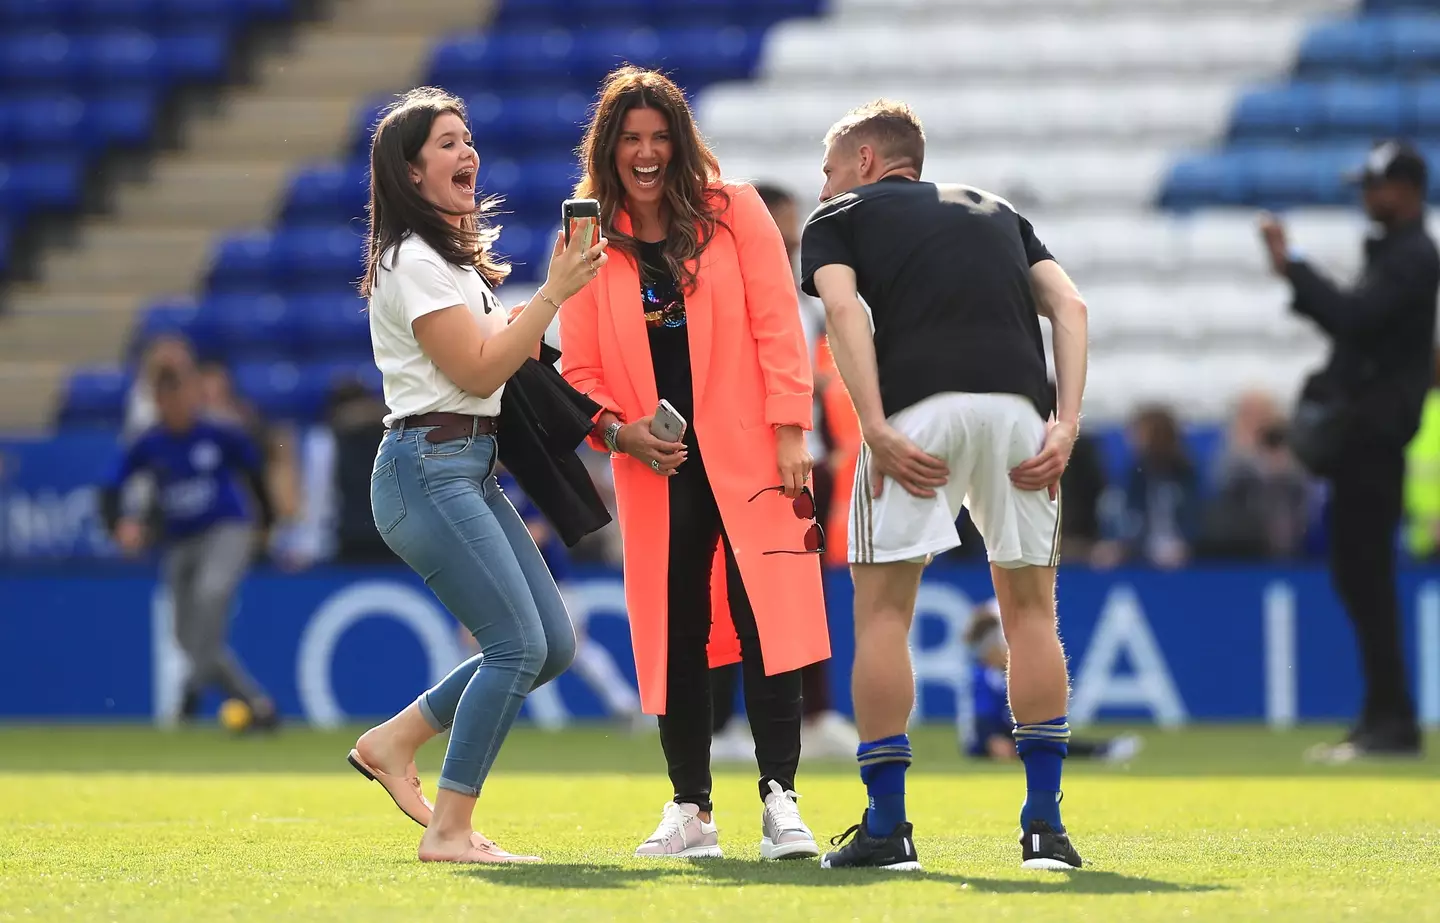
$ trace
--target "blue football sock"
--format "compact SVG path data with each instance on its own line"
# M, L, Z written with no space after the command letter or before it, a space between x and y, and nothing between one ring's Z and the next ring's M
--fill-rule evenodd
M1061 717L1038 724L1016 726L1013 733L1016 743L1017 752L1025 767L1027 782L1027 797L1021 811L1021 826L1026 829L1033 820L1042 820L1058 832L1064 832L1059 806L1062 766L1067 753L1070 734L1067 717Z
M902 734L869 742L862 742L857 750L861 779L866 785L869 799L866 827L870 836L887 837L899 825L906 821L904 788L905 774L912 759L912 752L907 734Z

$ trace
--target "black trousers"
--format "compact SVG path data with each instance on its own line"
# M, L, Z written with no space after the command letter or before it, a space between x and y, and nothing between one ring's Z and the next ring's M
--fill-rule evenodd
M746 708L756 746L760 797L765 798L771 778L788 790L793 789L800 752L802 689L800 670L766 676L753 610L746 592L697 446L691 443L689 458L669 480L669 544L667 678L666 713L659 717L659 733L676 802L695 803L703 811L711 811L710 747L714 720L707 646L711 624L711 573L717 542L724 541L729 606L742 651Z
M713 730L718 733L729 723L735 712L735 694L742 670L741 664L732 664L713 669L710 677L713 701ZM828 660L816 662L800 669L802 688L802 716L808 719L833 709L828 682Z
M1329 519L1331 580L1355 628L1365 686L1365 696L1359 723L1362 728L1414 726L1416 718L1406 679L1396 581L1395 534L1401 520L1405 466L1403 450L1372 443L1346 452L1333 475Z

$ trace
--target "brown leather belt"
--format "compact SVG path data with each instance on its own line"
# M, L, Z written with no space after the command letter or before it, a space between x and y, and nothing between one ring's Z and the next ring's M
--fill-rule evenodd
M424 435L427 442L439 443L461 438L467 438L473 435L492 435L498 432L499 421L498 417L480 416L450 412L432 412L408 416L397 421L391 428L398 433L410 428L430 426L434 428Z

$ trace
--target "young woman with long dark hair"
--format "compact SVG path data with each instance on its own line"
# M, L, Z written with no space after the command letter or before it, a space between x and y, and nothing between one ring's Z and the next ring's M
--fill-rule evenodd
M576 194L600 202L602 232L621 255L561 311L561 371L574 387L603 406L592 441L611 452L624 553L625 588L643 710L657 715L673 792L656 830L636 851L640 856L677 857L721 855L710 795L712 715L707 648L715 623L716 652L738 638L763 803L761 853L766 858L816 857L815 838L800 818L793 786L801 747L801 668L830 656L818 558L824 544L808 483L812 460L803 438L812 421L812 380L791 268L779 230L753 186L724 183L680 89L662 74L627 66L608 77L581 147L583 177ZM680 442L667 442L651 434L651 419L663 397L689 424Z
M384 114L372 141L367 268L360 292L368 299L373 350L389 411L372 475L371 498L376 525L388 546L421 576L448 610L474 635L482 650L389 721L364 733L349 757L356 769L382 785L404 813L427 828L417 849L421 861L492 862L539 861L505 851L473 830L472 816L482 785L529 691L563 673L574 657L575 635L560 594L525 525L496 483L497 425L505 383L538 348L542 336L562 304L583 289L606 263L605 240L590 248L557 239L545 283L511 322L491 289L510 271L491 251L499 232L484 223L493 201L475 202L475 178L479 163L459 99L425 87L407 94ZM413 760L419 746L448 727L450 736L433 809L422 793Z

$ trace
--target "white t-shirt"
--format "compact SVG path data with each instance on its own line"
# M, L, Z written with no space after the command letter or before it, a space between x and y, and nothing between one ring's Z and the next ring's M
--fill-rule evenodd
M388 427L402 417L431 412L451 412L483 416L499 416L503 386L487 398L469 394L454 383L430 360L416 340L412 325L418 317L459 304L466 305L488 339L507 326L507 311L475 269L452 266L417 235L411 234L381 259L368 306L374 360L382 374L384 394L389 411L383 423Z

